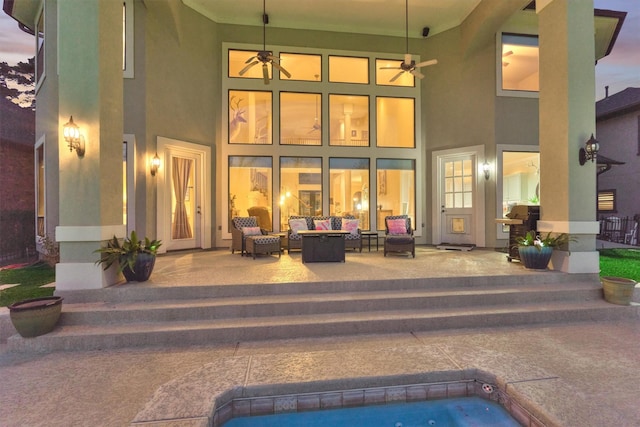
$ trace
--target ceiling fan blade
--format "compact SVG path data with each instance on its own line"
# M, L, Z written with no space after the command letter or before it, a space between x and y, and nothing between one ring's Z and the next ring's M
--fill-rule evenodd
M248 70L259 62L260 61L255 60L254 61L244 67L239 73L240 76L244 75Z
M408 65L411 64L412 59L412 55L410 53L406 53L404 56L404 63Z
M276 62L272 62L272 66L276 68L286 76L288 77L286 78L291 78L291 74L286 70L278 64Z
M254 60L256 57L257 56L253 56L251 57L245 61L245 64L247 64Z
M418 79L423 79L424 77L424 75L419 72L419 71L415 69L410 72L413 76L420 78Z
M268 59L272 61L280 61L280 58L272 55L267 55L267 59Z
M424 61L415 65L416 68L432 65L434 65L438 63L437 59L431 59L433 60Z
M379 70L389 70L394 69L399 70L403 68L399 67L394 67L388 66L386 67L380 67Z
M393 82L399 78L404 72L405 71L401 71L398 73L393 77L389 80L389 82Z
M263 74L264 84L268 85L270 81L269 76L268 67L266 63L263 63L262 67L263 71Z
M512 55L514 52L512 50L508 50L510 51L504 52L502 56L505 57Z

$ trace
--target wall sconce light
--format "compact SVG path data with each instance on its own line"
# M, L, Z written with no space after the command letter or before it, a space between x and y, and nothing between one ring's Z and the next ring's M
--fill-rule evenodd
M590 138L585 144L585 148L580 148L579 153L579 159L580 165L584 165L588 159L594 162L597 156L597 152L599 151L599 143L594 137L593 132Z
M155 176L160 166L160 159L157 153L157 151L150 163L150 172L152 176Z
M490 176L490 173L491 167L487 160L483 163L483 165L482 169L486 180L488 180Z
M63 127L63 133L65 140L68 144L70 151L76 150L78 157L83 157L85 153L85 143L84 138L80 131L79 127L74 123L72 115L69 121Z

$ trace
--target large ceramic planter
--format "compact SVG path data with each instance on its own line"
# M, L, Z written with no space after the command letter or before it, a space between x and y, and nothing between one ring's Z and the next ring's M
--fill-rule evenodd
M156 256L151 254L143 253L137 254L136 260L133 271L127 266L123 269L123 274L127 282L135 281L139 282L143 282L148 280L153 270L155 262Z
M546 269L552 255L553 248L547 246L539 248L535 246L519 246L518 249L521 263L528 269Z
M10 318L15 328L22 337L36 337L50 332L55 326L60 316L63 298L58 296L52 296L25 300L12 304L8 307L10 311Z
M603 286L605 300L611 303L621 305L630 305L636 283L635 281L630 279L617 277L601 277L601 282Z

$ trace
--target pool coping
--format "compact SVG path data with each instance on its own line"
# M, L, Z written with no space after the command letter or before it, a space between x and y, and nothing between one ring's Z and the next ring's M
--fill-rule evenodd
M436 371L376 377L359 377L280 384L238 385L238 381L228 381L239 373L231 364L223 368L216 363L212 363L168 383L158 389L152 399L131 423L132 427L152 426L157 427L220 427L234 417L264 415L357 407L395 403L408 403L449 398L470 397L479 397L498 403L521 425L535 427L548 427L557 425L537 407L528 402L511 387L507 393L508 385L491 373L476 369Z

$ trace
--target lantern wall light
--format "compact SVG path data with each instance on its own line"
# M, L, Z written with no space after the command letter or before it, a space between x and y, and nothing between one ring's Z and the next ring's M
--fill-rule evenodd
M485 179L488 180L490 176L491 166L486 159L485 162L483 164L482 168L484 175Z
M585 148L580 148L579 153L579 159L580 165L584 165L587 160L595 161L597 157L597 153L599 150L599 143L594 137L593 132L590 138L585 144Z
M84 136L80 132L80 128L74 123L72 115L69 121L63 127L63 134L66 142L67 142L70 152L75 150L78 156L79 157L83 157L85 153L85 143Z
M150 172L152 176L156 175L160 167L160 159L157 153L156 151L156 153L151 160L150 165Z

